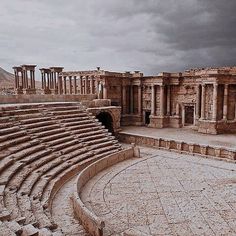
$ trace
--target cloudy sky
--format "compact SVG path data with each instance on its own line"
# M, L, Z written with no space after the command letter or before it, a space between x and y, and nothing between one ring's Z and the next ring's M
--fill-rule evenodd
M0 0L0 66L10 71L12 66L26 63L35 64L39 67L56 66L64 66L66 70L80 70L93 69L99 66L104 69L118 71L125 71L142 70L146 75L155 74L161 71L181 71L188 68L227 65L236 65L236 0Z

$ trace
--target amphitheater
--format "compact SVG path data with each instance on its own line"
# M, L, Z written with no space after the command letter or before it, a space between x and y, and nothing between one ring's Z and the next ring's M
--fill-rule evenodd
M15 67L15 94L0 95L0 235L44 236L51 235L92 235L96 236L121 235L125 236L172 235L236 235L236 100L236 68L212 68L192 70L181 73L161 73L156 76L144 76L138 71L121 73L101 70L64 72L62 67L41 68L42 80L40 91L35 88L35 65L24 65Z

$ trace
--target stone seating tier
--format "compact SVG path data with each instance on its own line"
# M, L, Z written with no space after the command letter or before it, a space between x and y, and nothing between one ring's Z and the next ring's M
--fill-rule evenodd
M0 207L0 228L9 235L14 235L19 232L23 235L61 235L56 223L51 217L50 206L54 195L57 190L71 175L77 173L83 167L88 164L105 156L119 151L121 147L111 134L90 114L78 103L59 103L55 104L36 104L0 107ZM12 229L14 224L19 230L17 232Z

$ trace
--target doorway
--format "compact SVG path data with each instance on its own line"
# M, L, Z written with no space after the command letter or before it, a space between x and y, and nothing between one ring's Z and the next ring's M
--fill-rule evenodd
M188 126L189 125L194 125L194 106L192 106L188 105L190 106L185 106L185 110L183 111L185 111L184 118L184 125Z
M150 124L150 118L151 112L150 111L146 111L145 114L145 123L146 125Z
M103 112L99 113L96 117L102 124L104 126L105 126L106 130L107 128L109 132L113 134L114 134L113 124L113 120L111 115L107 112Z

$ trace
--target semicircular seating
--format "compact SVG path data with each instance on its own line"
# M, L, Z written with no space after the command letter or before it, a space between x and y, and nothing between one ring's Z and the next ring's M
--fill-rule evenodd
M58 189L67 179L80 170L83 166L109 154L119 151L121 147L117 140L90 114L86 110L80 103L47 103L45 104L36 104L5 106L0 106L0 230L8 232L6 235L16 234L20 236L22 232L26 235L52 235L58 233L57 224L52 219L50 209L51 203L53 196Z

